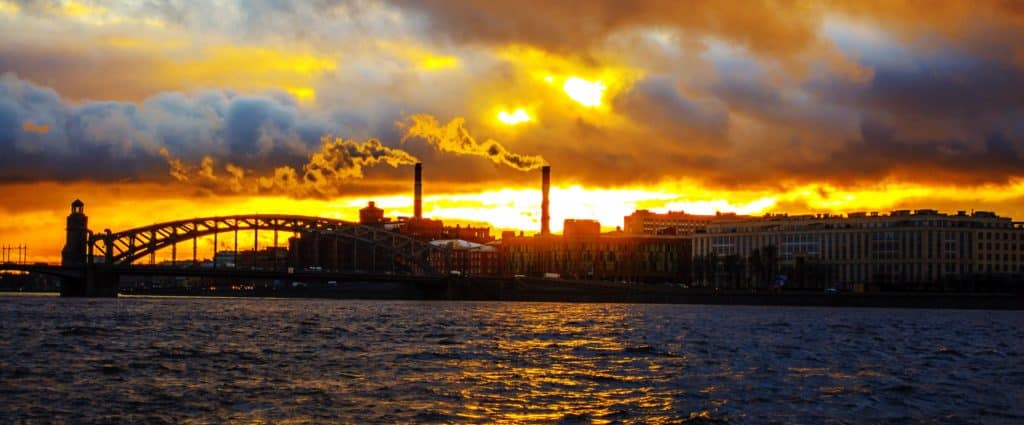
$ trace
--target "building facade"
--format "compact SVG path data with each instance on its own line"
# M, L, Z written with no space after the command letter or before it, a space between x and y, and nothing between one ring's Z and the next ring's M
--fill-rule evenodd
M685 281L689 275L690 241L686 238L675 236L629 235L620 233L574 237L553 235L503 238L500 245L501 257L505 275L541 276L551 273L570 279L591 279L656 283Z
M383 225L387 220L384 216L384 210L376 206L374 201L370 201L367 206L359 210L359 224L374 226Z
M648 210L638 210L630 215L624 217L624 231L629 234L647 234L651 235L666 234L684 234L691 233L712 223L750 219L751 217L737 215L733 213L717 213L713 215L701 215L689 214L682 211L672 211L665 213L655 213Z
M803 288L861 289L867 287L923 289L941 286L1014 281L1024 273L1024 227L1008 218L987 212L944 214L928 208L914 211L900 210L885 214L852 213L846 216L824 214L799 216L769 215L762 218L709 224L692 234L694 283L702 286L755 287L770 285Z
M443 264L448 261L450 271L464 277L489 276L500 276L500 252L494 245L478 243L460 239L452 240L437 240L430 243L436 246L448 248L448 252L434 252L435 258L431 259L434 264ZM441 258L442 254L448 258Z

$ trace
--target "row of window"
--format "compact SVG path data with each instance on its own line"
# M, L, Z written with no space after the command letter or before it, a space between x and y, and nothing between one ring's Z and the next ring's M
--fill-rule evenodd
M1012 229L1013 225L1009 220L996 222L931 220L909 222L905 221L882 221L847 223L810 223L792 224L754 223L746 226L710 225L705 228L705 233L747 233L793 231L803 231L819 229L864 229L887 228L910 228L919 227L942 228L993 228ZM987 234L1002 235L1008 238L1016 238L1021 241L1022 234L1011 235L1003 232L981 232Z

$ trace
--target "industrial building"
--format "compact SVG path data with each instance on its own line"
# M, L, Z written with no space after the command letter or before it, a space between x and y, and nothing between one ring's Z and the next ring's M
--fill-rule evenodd
M455 274L465 277L488 276L500 276L502 259L498 248L492 244L484 244L472 242L462 239L451 239L447 240L435 240L430 243L436 246L448 248L447 256L450 266L450 270ZM440 258L434 258L435 262L444 261Z
M566 219L563 226L563 235L552 235L550 231L550 167L546 166L542 168L541 230L539 234L534 236L515 235L509 232L503 234L499 247L505 275L544 276L577 279L592 279L637 282L683 282L689 278L690 241L683 237L634 234L626 234L622 232L600 233L600 223L594 220Z
M506 275L543 276L555 276L572 279L593 279L618 281L659 283L668 282L687 282L689 275L690 240L684 237L657 235L631 235L620 232L611 233L521 236L502 239L499 246Z
M414 215L410 218L397 220L393 229L412 237L426 241L443 240L463 240L480 244L484 244L495 240L490 234L490 227L478 227L457 225L453 226L445 226L442 221L422 217L422 187L423 183L421 163L416 163L414 171Z
M432 252L434 263L444 263L459 276L524 276L644 282L679 282L714 288L775 288L861 290L975 290L1016 283L1024 276L1024 225L989 212L945 214L929 209L893 211L887 214L872 213L748 216L725 213L705 216L676 212L660 214L641 209L624 218L625 230L602 233L599 221L567 218L561 235L551 234L550 209L551 168L545 165L541 170L541 221L537 235L506 232L496 242L487 227L451 226L422 216L422 165L415 167L413 217L391 220L372 202L360 211L360 223L394 231L445 249ZM364 247L310 231L291 241L290 264L300 267L377 272L413 272L417 268L377 247Z
M416 163L414 169L414 215L410 217L393 220L385 216L385 211L372 201L359 211L359 224L396 232L423 241L439 241L433 245L451 248L451 253L445 258L432 258L434 264L445 264L449 267L459 267L475 274L496 274L497 250L493 248L481 249L482 245L494 241L489 227L447 226L440 220L424 218L422 212L422 164ZM417 265L409 264L382 247L346 242L336 236L315 231L304 232L289 241L290 265L302 269L312 268L326 270L365 272L404 273L417 271Z
M444 226L442 221L424 218L422 214L422 165L416 164L414 178L414 216L406 219L390 220L384 216L384 211L371 202L360 211L360 223L369 226L379 226L447 249L443 253L435 252L433 262L447 264L450 271L460 276L556 276L577 279L594 279L639 282L683 282L689 279L690 240L682 236L630 234L621 232L601 233L600 223L594 220L564 220L563 235L552 235L550 224L550 199L551 169L545 165L541 170L541 224L539 234L527 236L506 232L499 242L490 237L490 228L466 226ZM400 273L414 266L398 262L381 249L342 242L328 235L308 232L291 241L292 265L304 268L317 267L327 270L379 271Z

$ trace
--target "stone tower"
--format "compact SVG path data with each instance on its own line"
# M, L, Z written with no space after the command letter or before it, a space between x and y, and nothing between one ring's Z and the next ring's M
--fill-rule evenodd
M86 264L87 256L88 219L84 212L84 203L80 200L76 199L71 205L71 212L67 218L66 235L66 242L62 252L62 266L82 266Z

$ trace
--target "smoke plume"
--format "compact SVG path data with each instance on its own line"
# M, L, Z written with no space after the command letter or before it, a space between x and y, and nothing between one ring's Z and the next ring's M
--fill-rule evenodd
M311 155L301 172L290 166L277 167L270 175L259 175L255 172L230 163L226 164L222 172L217 171L213 158L207 156L196 166L191 166L172 156L165 147L159 153L165 158L170 169L170 175L177 181L194 185L207 192L214 193L252 194L260 193L282 194L294 197L327 197L340 195L343 183L352 179L363 178L363 168L383 163L396 168L401 165L412 165L419 160L403 150L387 147L374 138L362 142L324 136L321 140L321 149Z
M441 151L462 154L480 156L490 159L493 163L506 165L521 171L527 171L539 168L546 163L541 155L527 155L510 152L505 147L495 140L489 139L481 143L471 136L464 126L464 118L456 117L442 127L436 118L427 114L414 114L406 121L397 124L405 130L402 142L414 137L423 139Z

